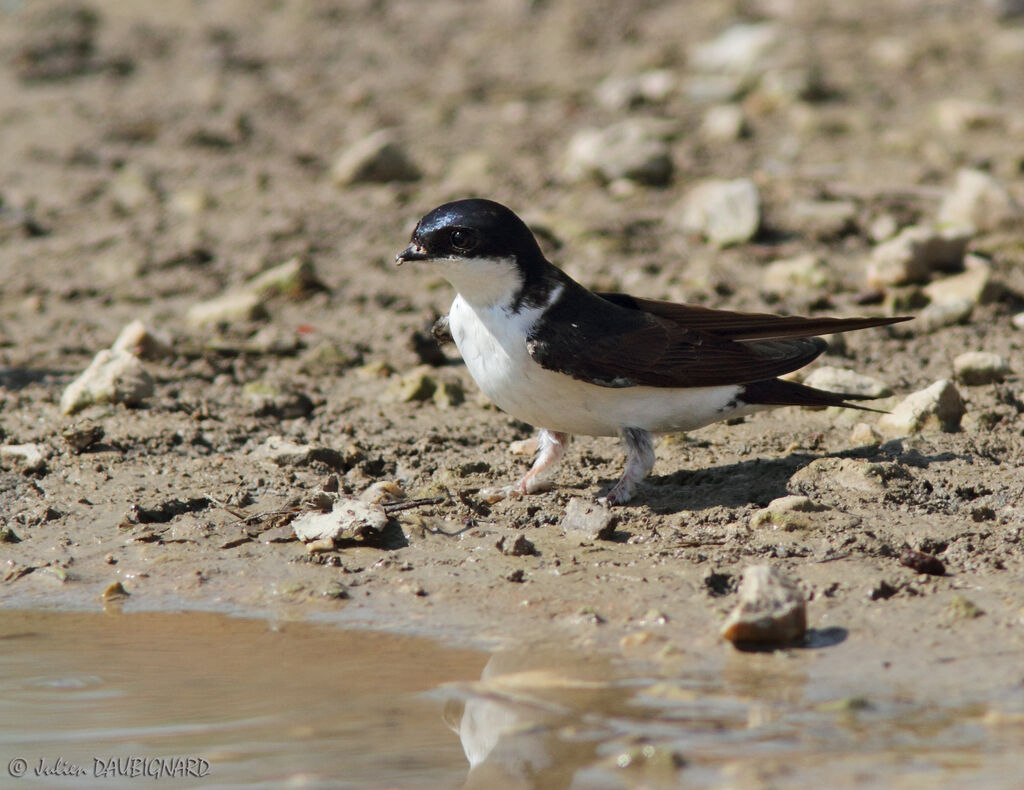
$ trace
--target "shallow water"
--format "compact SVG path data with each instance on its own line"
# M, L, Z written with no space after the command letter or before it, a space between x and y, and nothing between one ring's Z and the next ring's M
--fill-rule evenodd
M1024 694L1019 687L966 698L918 699L911 692L878 687L853 697L808 654L740 654L718 666L683 656L641 663L536 647L492 654L446 647L426 639L306 623L241 619L206 613L64 613L0 610L0 787L409 788L649 788L678 786L720 788L1024 788Z

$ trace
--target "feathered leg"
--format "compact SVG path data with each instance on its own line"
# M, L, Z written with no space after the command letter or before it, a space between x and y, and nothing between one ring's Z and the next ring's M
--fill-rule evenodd
M648 475L654 466L655 458L651 433L645 430L633 428L624 428L620 434L627 453L625 470L622 476L609 493L600 499L610 505L624 504L630 501L638 483Z

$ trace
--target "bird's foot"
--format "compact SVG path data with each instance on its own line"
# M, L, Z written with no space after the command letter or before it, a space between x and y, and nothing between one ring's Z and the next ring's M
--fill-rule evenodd
M627 428L621 431L622 440L627 452L627 460L625 469L621 478L606 495L599 497L597 501L610 506L627 504L631 499L639 482L644 479L653 467L655 459L651 434L647 431L641 429Z
M487 503L493 503L507 499L519 499L526 495L550 490L553 486L550 480L539 478L529 473L515 484L482 489L479 494Z

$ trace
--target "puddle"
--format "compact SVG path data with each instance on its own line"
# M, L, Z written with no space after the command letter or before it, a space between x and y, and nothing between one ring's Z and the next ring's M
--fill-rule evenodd
M998 790L1024 787L1024 694L1019 685L984 698L925 700L905 691L873 689L865 697L848 696L814 657L773 654L737 654L719 667L690 658L628 663L594 655L531 648L486 654L446 647L431 640L305 623L276 623L204 613L63 613L0 610L0 787L407 788L586 788L807 788L986 788Z

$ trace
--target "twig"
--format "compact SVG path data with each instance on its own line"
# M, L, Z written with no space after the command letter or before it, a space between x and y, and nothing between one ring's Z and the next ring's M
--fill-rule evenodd
M427 498L416 499L400 502L387 503L383 505L384 512L389 516L395 513L423 506L440 504L445 501L445 497L433 497Z

